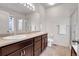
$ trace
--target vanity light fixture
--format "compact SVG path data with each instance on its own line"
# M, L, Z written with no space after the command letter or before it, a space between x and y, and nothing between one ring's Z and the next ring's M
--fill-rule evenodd
M30 9L31 10L35 11L35 6L31 3L21 3L22 5Z

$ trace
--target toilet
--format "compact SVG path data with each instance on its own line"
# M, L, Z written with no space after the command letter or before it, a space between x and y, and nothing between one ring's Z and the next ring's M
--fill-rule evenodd
M53 38L48 38L48 47L51 47L53 43Z

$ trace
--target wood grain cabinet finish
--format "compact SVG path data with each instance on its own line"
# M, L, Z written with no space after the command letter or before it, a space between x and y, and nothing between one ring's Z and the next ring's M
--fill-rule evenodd
M34 55L36 56L40 55L41 51L41 36L37 36L39 37L35 37L34 40Z
M47 34L44 34L42 35L28 39L18 42L8 45L1 47L0 48L0 56L39 56L42 52L47 46Z
M21 56L21 52L22 53L19 49L18 51L16 51L8 55L9 56Z
M42 39L42 52L44 50L45 46L45 39Z
M42 35L42 52L47 46L47 34L43 34L45 35Z
M33 39L27 39L29 40L24 40L16 43L5 46L0 48L1 50L1 54L2 56L6 56L12 53L13 54L18 50L19 50L31 44L33 44Z
M7 55L10 56L33 56L33 44L31 44L19 50L14 52L14 53Z
M22 49L22 53L21 56L29 56L33 56L33 44L32 44L30 45L29 45L25 47ZM22 54L23 54L24 55L22 55Z
M40 55L43 50L47 47L47 34L44 34L44 35L34 38L34 55L36 56Z
M35 56L39 56L41 53L41 49L37 49L39 50L35 50L34 55Z

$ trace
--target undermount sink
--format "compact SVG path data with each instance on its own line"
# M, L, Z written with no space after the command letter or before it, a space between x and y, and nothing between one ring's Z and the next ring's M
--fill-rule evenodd
M22 39L26 37L25 35L13 35L15 36L11 36L3 37L3 39Z

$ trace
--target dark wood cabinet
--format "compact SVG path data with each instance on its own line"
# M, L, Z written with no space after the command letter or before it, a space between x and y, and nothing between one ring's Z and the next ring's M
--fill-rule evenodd
M10 54L14 52L15 51L20 49L20 47L18 43L16 43L14 44L2 47L1 49L3 57L5 54L5 56Z
M0 48L1 54L2 56L13 55L13 56L15 55L15 56L18 56L19 55L20 56L22 54L22 52L20 52L22 48L23 49L24 47L28 47L29 48L31 46L31 47L33 47L32 43L33 44L33 39L28 39L12 44ZM30 46L29 45L30 45ZM32 46L31 45L32 45ZM30 49L29 50L30 50ZM19 51L19 52L18 52Z
M0 48L0 55L3 56L36 56L40 55L43 50L47 47L47 34L44 34L42 35L28 39L18 42L11 44L1 47Z
M42 40L42 52L44 50L45 44L45 40L43 38Z
M47 47L47 34L44 34L44 35L36 37L35 39L34 37L34 55L36 56L40 55L43 50Z
M72 46L71 51L71 56L77 56L77 54Z
M34 52L34 56L39 56L41 53L41 49L36 50Z
M47 46L47 34L43 34L45 35L42 35L42 52Z
M33 56L33 44L29 45L23 48L22 50L22 54L21 55L23 54L23 56Z
M7 56L33 56L33 44L31 44L21 49L10 54Z
M19 49L18 51L16 51L8 55L9 56L21 56L21 52L22 53Z
M37 36L39 37L35 37L34 40L34 55L36 56L40 55L41 51L41 36Z

